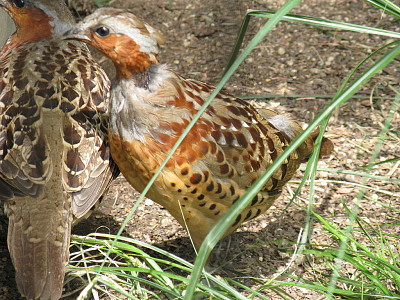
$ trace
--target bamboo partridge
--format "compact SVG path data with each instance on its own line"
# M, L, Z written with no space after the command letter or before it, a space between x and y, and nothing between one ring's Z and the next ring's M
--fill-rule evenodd
M6 11L15 22L16 31L0 52L0 200L4 205L9 218L8 245L16 273L17 286L21 294L29 299L60 299L62 292L64 271L68 258L71 228L73 221L85 216L103 194L118 171L110 157L107 138L109 81L102 69L94 62L85 44L75 41L62 39L62 33L72 27L74 21L63 0L0 0L0 7Z
M159 65L156 57L159 52L159 46L163 41L161 34L127 10L104 8L94 12L66 34L68 38L81 40L95 47L112 60L115 66L117 75L112 87L110 106L110 125L109 132L111 153L122 173L136 190L142 191L186 127L215 88L203 82L182 77L164 65ZM149 198L165 207L189 232L197 249L218 220L245 192L302 130L299 124L270 110L258 111L248 103L225 93L220 92L186 137L147 194ZM301 163L307 160L313 150L313 139L309 138L295 151L275 173L246 209L239 215L226 234L233 232L242 222L255 218L267 210L282 191L283 187L293 175ZM330 145L330 140L323 141Z

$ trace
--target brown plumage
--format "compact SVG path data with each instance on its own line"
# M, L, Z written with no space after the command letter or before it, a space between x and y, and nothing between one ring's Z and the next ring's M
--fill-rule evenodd
M112 86L110 109L110 126L109 130L111 153L123 174L135 189L142 191L172 147L214 88L206 83L185 78L175 73L163 65L158 65L156 57L162 38L157 31L133 15L130 11L109 8L98 10L67 33L69 39L79 39L99 49L114 62L118 76ZM186 137L148 193L148 197L166 208L189 232L197 249L217 221L248 189L302 130L298 123L270 110L258 111L248 103L225 93L220 92ZM310 137L294 152L273 175L247 208L239 215L226 234L233 232L242 222L255 218L269 208L302 162L307 161L313 150L314 138ZM332 150L330 140L324 139L325 155Z
M85 216L103 194L118 171L109 154L107 137L109 81L102 69L94 62L85 44L78 41L65 41L59 37L75 23L63 0L0 0L0 6L14 19L17 30L0 52L0 201L4 203L9 220L8 245L16 273L16 280L20 293L29 299L59 299L62 293L64 270L68 257L71 228L74 221Z

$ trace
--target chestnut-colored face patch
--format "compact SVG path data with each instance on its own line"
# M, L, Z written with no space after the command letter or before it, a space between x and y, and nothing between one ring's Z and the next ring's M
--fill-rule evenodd
M132 76L132 74L145 72L149 68L151 64L156 62L154 58L152 58L147 54L140 51L140 46L132 39L126 35L112 34L107 37L101 37L93 33L88 34L89 41L85 39L85 42L95 47L105 55L112 60L116 68L118 78L128 78Z

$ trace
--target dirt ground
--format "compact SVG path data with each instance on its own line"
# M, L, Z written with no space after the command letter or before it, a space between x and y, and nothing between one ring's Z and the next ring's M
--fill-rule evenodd
M333 95L345 77L358 62L380 46L389 42L390 38L323 29L285 22L278 25L257 48L227 84L226 91L238 96L259 95L283 95L272 100L264 99L257 101L256 105L266 105L291 115L299 121L309 122L330 99L309 96L285 97L285 95ZM184 0L170 1L148 0L144 1L117 0L110 2L112 6L130 8L165 35L166 41L159 59L186 77L217 83L227 62L243 17L247 9L275 10L285 1L219 0ZM244 224L231 238L241 247L232 247L224 273L233 275L229 270L260 278L268 278L288 264L291 257L279 249L292 247L304 225L305 213L301 207L305 207L308 195L306 189L287 211L283 212L301 176L299 171L298 176L287 188L284 194L267 213L253 221ZM398 63L394 63L373 79L357 94L362 97L352 99L333 115L326 135L335 142L335 152L332 157L319 163L320 168L359 171L366 165L377 143L382 124L391 104L390 100L371 100L370 95L394 96L393 88L399 88ZM166 211L148 199L142 203L126 228L126 235L156 245L190 261L195 258L186 233ZM294 13L399 31L399 22L360 0L306 0L295 9ZM342 201L351 207L358 190L352 184L361 182L360 177L324 171L318 174L315 208L318 213L344 227L346 222ZM116 232L129 211L138 195L126 182L123 177L119 177L113 184L100 209L74 229L74 234L85 234L96 231ZM393 224L396 217L376 201L399 207L399 185L372 180L367 183L371 187L360 204L360 215L374 224ZM0 299L19 299L13 278L13 271L6 245L6 220L0 218ZM383 160L393 158L400 153L400 117L397 113L379 159ZM399 163L385 163L373 169L373 174L400 179ZM320 295L299 288L288 288L287 292L295 299L320 299ZM251 21L247 42L266 20L259 18ZM316 225L311 242L324 243L327 237L322 234L320 225ZM80 1L70 0L70 4L78 8L84 14ZM304 268L301 264L293 269L294 274L301 275Z

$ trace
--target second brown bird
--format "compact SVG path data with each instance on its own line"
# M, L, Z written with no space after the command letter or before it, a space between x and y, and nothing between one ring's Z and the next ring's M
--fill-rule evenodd
M184 130L214 89L211 85L195 80L187 79L177 74L164 65L159 65L156 57L159 52L159 46L163 41L161 34L127 10L104 8L87 17L67 34L68 38L79 39L95 47L112 60L118 75L112 86L110 126L109 132L112 155L125 177L136 190L142 191ZM259 111L246 102L221 92L215 98L181 144L147 194L149 198L162 205L187 229L197 249L214 225L263 173L303 129L297 122L269 110ZM283 187L291 178L301 163L307 161L314 148L314 142L311 136L295 151L287 159L268 181L246 209L239 215L226 234L233 232L242 222L250 220L265 212L280 195ZM324 139L325 155L332 150L331 141Z

